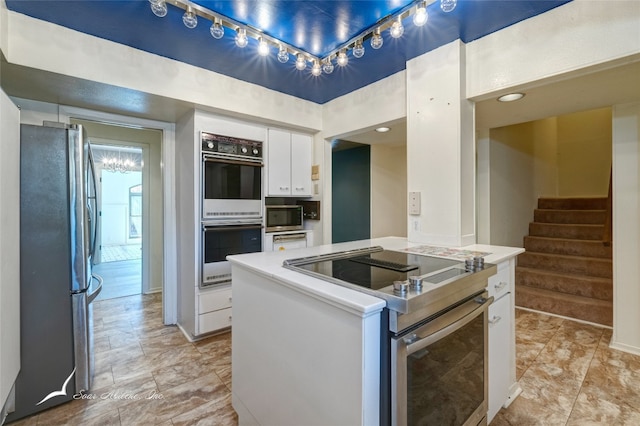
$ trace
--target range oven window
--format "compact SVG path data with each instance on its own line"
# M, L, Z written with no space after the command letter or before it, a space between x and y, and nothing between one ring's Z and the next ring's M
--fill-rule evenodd
M407 356L407 425L462 425L484 401L484 342L483 323L484 317L481 315L454 333L434 343Z
M233 200L261 200L261 165L254 163L247 163L221 160L217 159L206 159L204 163L204 199Z

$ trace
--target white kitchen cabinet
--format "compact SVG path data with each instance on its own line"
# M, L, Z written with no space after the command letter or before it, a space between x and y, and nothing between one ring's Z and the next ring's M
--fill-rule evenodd
M284 196L307 197L312 196L312 188L311 173L313 140L310 135L299 134L275 129L269 129L268 134L266 163L267 175L267 196Z
M494 301L489 308L488 353L489 357L488 423L492 420L502 406L507 407L521 391L516 379L515 325L514 291L515 269L515 257L498 264L497 274L489 278L488 289L489 295L494 297Z
M208 289L200 289L198 297L198 308L197 312L198 320L198 325L197 334L205 334L221 330L231 326L232 310L232 294L231 285L223 285Z

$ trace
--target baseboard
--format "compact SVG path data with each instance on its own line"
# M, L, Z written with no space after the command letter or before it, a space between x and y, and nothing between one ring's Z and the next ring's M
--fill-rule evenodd
M640 348L638 347L633 346L620 343L612 342L609 344L609 348L618 350L629 353L635 355L640 355Z
M598 327L600 328L613 329L613 327L604 325L583 320L577 319L556 314L545 312L519 306L515 306L515 309L532 312L544 315L556 317L566 320Z

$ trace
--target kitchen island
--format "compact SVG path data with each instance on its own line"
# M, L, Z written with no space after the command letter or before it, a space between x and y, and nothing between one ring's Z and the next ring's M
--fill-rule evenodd
M388 237L378 239L321 246L292 251L247 254L228 257L232 264L233 318L232 357L233 405L239 416L240 424L317 425L365 425L380 424L381 325L386 304L385 300L284 268L283 261L295 257L304 257L382 245L386 250L403 250L418 245L409 243L403 238ZM490 252L486 257L486 262L499 263L510 260L523 249L489 246L475 246L469 249ZM515 383L515 359L513 359L513 379Z

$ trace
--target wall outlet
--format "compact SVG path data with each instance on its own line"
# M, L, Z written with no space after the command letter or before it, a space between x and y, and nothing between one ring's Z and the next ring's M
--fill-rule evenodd
M408 202L409 204L408 213L411 215L420 215L421 207L421 199L420 192L409 192L409 198Z

